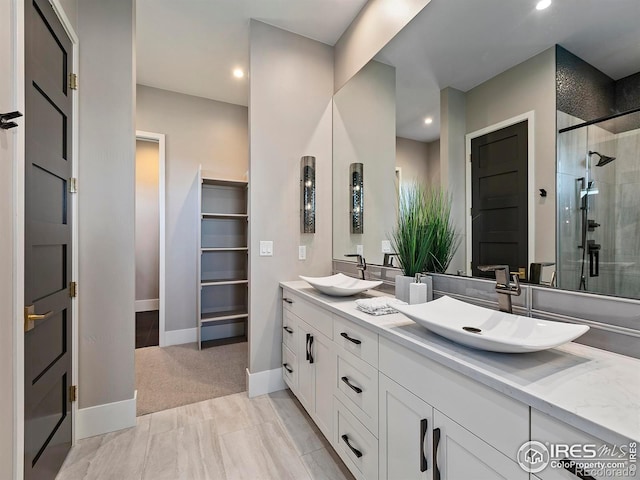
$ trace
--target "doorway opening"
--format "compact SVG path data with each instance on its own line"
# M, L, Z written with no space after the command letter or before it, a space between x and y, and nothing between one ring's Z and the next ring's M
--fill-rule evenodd
M135 254L136 262L135 323L135 348L165 345L165 221L165 140L163 134L137 131L136 135L135 176Z

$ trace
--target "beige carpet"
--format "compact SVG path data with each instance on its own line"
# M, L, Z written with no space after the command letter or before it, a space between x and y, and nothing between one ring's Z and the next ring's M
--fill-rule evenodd
M137 401L137 415L139 416L188 404L245 391L247 360L247 342L212 347L198 351L196 343L161 348L157 346L135 349Z

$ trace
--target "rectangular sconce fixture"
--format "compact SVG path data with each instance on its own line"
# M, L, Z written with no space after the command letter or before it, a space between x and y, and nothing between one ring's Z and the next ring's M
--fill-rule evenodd
M301 233L315 233L316 201L316 179L315 175L316 169L316 158L313 156L302 156L300 163L300 200L301 208L300 212L301 228Z
M364 207L363 196L364 192L363 171L363 163L350 163L349 175L351 207L350 211L351 219L351 233L356 234L360 234L364 233L363 225L364 211Z

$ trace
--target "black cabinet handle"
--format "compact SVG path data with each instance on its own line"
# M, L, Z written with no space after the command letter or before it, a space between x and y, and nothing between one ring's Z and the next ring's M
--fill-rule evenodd
M348 436L344 433L341 437L342 439L349 448L357 458L361 458L363 456L362 452L355 448L350 444Z
M428 420L423 418L420 422L420 472L424 472L428 469L428 465L424 447L425 440L428 429Z
M568 458L563 459L563 468L577 477L582 480L596 480L594 477L586 474L582 474L577 471L577 468L575 464L572 464Z
M354 385L349 381L348 377L344 376L340 379L346 384L353 390L358 394L360 394L362 393L362 389Z
M360 340L350 337L346 332L342 332L340 335L344 338L357 345L360 345L362 342Z
M293 369L287 364L289 363L283 363L283 367L290 373L293 373Z
M293 304L294 303L293 300L289 299L290 298L283 297L283 301L289 304Z
M437 453L441 435L441 431L440 428L433 428L433 438L432 453L434 470L433 475L433 480L441 480L441 476L437 461Z
M314 359L313 352L312 348L313 348L314 337L313 335L309 335L309 363L312 364L314 363Z
M294 333L293 332L293 331L290 327L286 326L284 326L283 329L290 334Z
M307 333L306 336L306 360L309 361L310 357L310 349L309 345L311 334Z

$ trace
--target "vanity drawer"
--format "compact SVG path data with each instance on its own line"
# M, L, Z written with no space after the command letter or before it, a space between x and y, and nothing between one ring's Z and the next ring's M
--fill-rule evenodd
M378 480L378 441L350 412L337 398L334 402L334 448L357 480Z
M595 445L597 450L606 443L556 419L531 408L531 439L543 443L575 445ZM535 474L542 480L579 480L581 477L573 473L562 468L553 468L550 465L540 472ZM598 480L611 478L608 476L598 476L596 471L584 472ZM628 445L628 440L621 438L616 446ZM622 461L626 463L627 457L620 459L610 461ZM613 444L608 446L613 449ZM584 475L583 478L591 478ZM553 459L558 460L557 456ZM601 454L596 456L600 458Z
M340 347L373 366L377 368L378 364L378 335L369 330L339 316L334 316L334 341Z
M332 314L292 293L288 290L283 290L283 303L284 307L283 311L292 313L329 338L333 339L333 316Z
M289 387L292 391L297 392L298 382L298 366L296 356L287 346L283 344L282 347L282 367L283 377L285 381Z
M529 439L529 406L515 400L495 390L414 352L408 350L385 338L380 338L379 358L380 372L384 374L476 435L508 457L514 460L520 446Z
M284 310L283 313L283 333L282 331L283 344L287 346L291 351L295 351L295 342L296 334L298 327L295 315L288 311L289 310Z
M353 414L377 437L378 433L378 371L370 365L339 347L337 353L337 368L336 395Z

